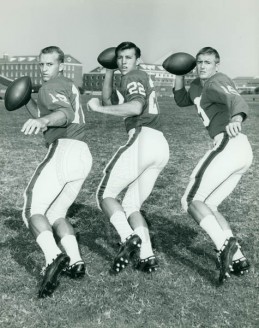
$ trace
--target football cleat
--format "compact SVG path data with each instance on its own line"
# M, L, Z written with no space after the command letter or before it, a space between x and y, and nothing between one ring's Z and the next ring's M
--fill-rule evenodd
M151 256L145 259L139 259L137 264L135 268L138 270L149 273L156 271L158 268L159 267L157 259L156 260L155 256Z
M43 298L47 296L50 296L58 286L59 282L58 279L61 272L68 266L70 259L67 255L61 253L57 256L55 260L45 268L43 274L43 278L39 291L39 298Z
M82 278L85 274L86 269L85 266L84 262L80 261L77 262L69 266L63 270L62 274L64 274L68 276L73 279L78 279Z
M232 266L232 262L233 256L237 250L238 248L236 238L233 237L229 237L231 238L227 239L222 247L218 252L218 258L220 266L220 270L219 281L221 283L223 283L226 278L230 276L231 269L232 270L233 270Z
M241 275L243 275L246 271L247 273L250 266L250 264L249 262L245 257L240 259L232 261L232 265L233 271L230 272L233 274L238 276Z
M131 257L140 247L142 242L140 237L138 235L134 234L132 235L131 235L126 239L124 243L122 243L118 253L115 258L112 267L112 272L117 274L118 273L124 269L128 264Z

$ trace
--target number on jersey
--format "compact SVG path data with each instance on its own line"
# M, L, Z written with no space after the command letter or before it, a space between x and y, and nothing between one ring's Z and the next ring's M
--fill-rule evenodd
M235 90L232 86L228 85L225 87L226 86L221 86L221 88L226 92L224 93L236 95L240 96L240 95L237 90Z
M55 94L55 97L53 94L49 93L49 95L50 95L52 99L52 103L54 103L60 101L65 102L63 103L69 104L69 103L65 95L59 94Z
M129 94L140 94L144 96L146 96L146 93L143 85L139 82L136 82L134 81L130 83L127 86L127 87Z

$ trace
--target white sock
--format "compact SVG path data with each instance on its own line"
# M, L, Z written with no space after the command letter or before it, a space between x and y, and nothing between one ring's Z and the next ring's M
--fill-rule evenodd
M61 240L60 242L64 249L66 253L70 258L70 264L68 265L72 265L77 262L83 262L81 257L77 241L75 236L73 235L65 235Z
M140 249L140 259L145 259L149 257L154 255L152 248L152 247L149 234L149 230L145 227L139 227L134 230L134 232L141 238L142 242Z
M239 247L238 248L236 252L233 257L233 261L238 260L242 258L244 258L244 256L242 252L241 251L239 243L237 243ZM234 237L233 236L233 234L231 230L229 228L228 230L224 230L224 231L226 238Z
M200 225L203 230L205 230L215 244L217 250L220 250L224 243L227 238L226 237L221 227L214 216L213 215L209 215L207 216L201 220Z
M36 239L36 241L42 250L44 254L46 263L46 266L50 264L61 252L61 251L57 245L52 232L47 230L40 233Z
M124 242L128 236L130 236L133 232L132 228L130 226L126 217L125 213L121 211L117 211L111 216L110 221L115 228L119 235L121 239L121 242Z

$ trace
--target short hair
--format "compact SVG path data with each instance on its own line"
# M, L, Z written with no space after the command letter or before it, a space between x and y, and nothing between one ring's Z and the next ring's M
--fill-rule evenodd
M65 57L64 53L59 47L55 46L49 46L44 48L40 51L40 55L42 54L57 53L58 55L58 60L60 63L64 63L64 59Z
M141 54L141 52L140 48L135 45L134 43L127 41L125 42L123 42L116 47L115 51L116 57L118 56L118 52L123 50L130 49L134 48L135 50L135 52L136 58L140 58Z
M201 49L200 49L196 56L196 60L197 60L199 55L204 54L214 54L216 59L216 63L219 63L220 61L220 56L217 50L211 47L205 47Z

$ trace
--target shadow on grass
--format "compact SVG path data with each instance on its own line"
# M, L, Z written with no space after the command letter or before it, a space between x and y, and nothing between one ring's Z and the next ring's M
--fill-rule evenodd
M34 238L25 225L22 219L22 211L19 210L13 209L3 209L0 212L0 216L5 217L4 225L13 232L4 242L0 243L0 248L5 248L9 250L11 256L19 265L24 267L28 273L34 276L38 276L41 269L44 263L44 258L42 253ZM75 203L70 208L67 216L74 227L74 228L79 240L79 244L87 246L89 250L99 255L110 262L113 256L108 250L97 242L97 239L103 238L106 242L110 240L111 247L115 247L116 242L112 242L117 239L111 236L112 232L109 226L109 222L105 220L103 214L96 208Z
M202 248L195 248L192 244L199 233L191 227L187 226L157 215L153 213L148 217L144 211L143 214L149 224L151 237L153 246L157 251L163 253L168 257L170 262L178 261L183 265L190 268L191 271L195 271L213 285L218 285L215 275L215 270L207 268L208 263L213 262L215 267L215 255L206 251ZM75 203L69 209L67 216L72 224L78 237L79 245L84 245L92 252L98 255L108 262L111 262L118 249L119 238L115 230L103 213L94 207L83 204ZM3 209L0 213L5 218L4 225L9 229L18 233L4 242L0 244L1 248L8 248L12 257L18 264L22 266L32 275L38 275L42 265L42 261L39 261L39 255L41 252L33 237L25 226L22 219L21 211L10 209Z
M207 251L203 248L193 246L194 241L198 235L198 232L191 227L168 219L164 217L158 216L152 213L149 220L146 213L143 213L149 225L152 243L153 247L158 251L165 254L173 264L176 260L185 266L190 268L191 271L196 271L201 276L214 286L218 286L218 279L215 278L216 260L216 255Z
M33 237L25 225L22 218L22 211L18 210L11 208L13 209L2 209L0 212L0 216L5 217L4 225L13 232L11 236L4 242L0 244L0 248L4 248L9 250L11 256L19 265L24 267L28 273L34 276L38 276L40 270L42 266L34 259L34 255L35 251L40 250L35 242Z
M177 261L195 271L213 285L218 286L217 278L215 280L215 263L216 257L214 254L207 252L203 249L193 247L193 242L199 233L191 227L168 220L164 217L159 216L152 214L149 219L144 211L142 213L146 219L150 228L150 232L153 246L156 250L165 254L169 257L171 262ZM117 234L107 218L95 207L90 207L86 205L75 203L71 207L68 213L69 217L77 222L73 225L79 233L80 238L79 243L87 246L88 249L101 256L106 260L111 262L118 249L117 243L120 241ZM212 263L212 269L206 268L207 262ZM98 238L104 241L103 246L98 243ZM107 244L112 250L107 250Z

